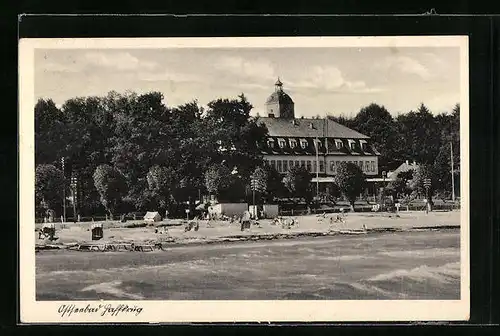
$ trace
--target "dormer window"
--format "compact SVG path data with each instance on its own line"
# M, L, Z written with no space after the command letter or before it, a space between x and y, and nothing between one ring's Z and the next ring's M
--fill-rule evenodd
M279 146L280 148L284 148L285 146L285 140L283 138L279 138L278 141Z
M361 148L363 152L367 152L368 151L367 142L366 140L360 140Z
M355 150L356 148L356 144L354 140L350 139L347 141L349 142L349 146L350 150Z
M300 145L302 149L306 149L307 147L307 140L305 139L300 139Z
M342 149L343 148L343 144L342 140L338 139L335 139L336 148L338 149Z
M270 138L269 138L267 142L267 143L270 148L274 148L274 139Z
M292 149L296 148L297 144L297 141L294 139L289 139L290 148Z
M317 139L315 139L316 148L319 150L321 149L322 144L321 140Z

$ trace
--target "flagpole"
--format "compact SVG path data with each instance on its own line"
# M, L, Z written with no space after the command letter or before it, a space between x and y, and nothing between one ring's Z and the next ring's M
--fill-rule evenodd
M65 160L63 156L61 159L61 164L63 175L63 222L66 222L66 199L65 190L66 185L65 174Z
M453 156L453 152L452 141L450 141L450 147L451 165L451 173L452 191L452 201L455 201L455 195L454 178L454 169Z
M317 196L318 201L319 199L319 161L318 146L318 142L319 140L317 136L316 138L316 142L315 146L316 150L316 182Z

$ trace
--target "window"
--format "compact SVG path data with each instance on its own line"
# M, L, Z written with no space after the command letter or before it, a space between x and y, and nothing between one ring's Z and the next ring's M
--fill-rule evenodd
M374 172L375 172L375 162L373 161L371 161L371 171Z
M297 159L295 162L295 167L300 167L300 163Z
M299 166L303 167L307 166L305 164L305 160L301 160L301 165Z
M343 142L339 139L335 139L336 148L339 149L343 148Z
M279 137L278 142L280 148L284 148L285 146L285 140L281 138L280 139Z
M314 142L315 140L316 147L314 147L318 150L321 150L322 146L322 144L321 140L318 139L317 141L315 138Z
M367 172L371 171L370 170L370 163L369 161L365 161L365 169L363 169Z
M274 139L270 138L267 142L269 147L274 148Z
M352 161L348 161L348 163L352 163Z
M270 163L271 161L271 166L276 169L276 164L275 160L271 160Z
M356 148L356 144L354 140L349 139L348 141L349 143L349 147L351 150L355 150Z
M282 168L282 162L281 160L277 160L277 170L278 172L282 172L283 171Z
M337 171L336 170L336 163L335 161L331 161L330 164L330 170L333 172Z
M354 164L357 166L358 165L358 161L354 161Z
M313 172L316 172L317 170L317 162L315 161L313 161Z
M303 139L300 139L300 144L302 149L306 149L307 147L307 140Z
M286 172L288 171L288 162L289 161L285 160L283 162L283 171Z
M307 170L311 172L312 172L312 167L311 162L309 159L307 162Z
M367 152L367 144L366 140L360 140L361 148L363 152Z
M319 170L320 168L320 172L324 172L325 168L324 170L324 161L320 161L319 164L320 162Z
M359 166L362 171L363 169L363 161L359 161Z
M291 150L292 149L296 148L297 143L295 139L291 139L289 140L290 146Z

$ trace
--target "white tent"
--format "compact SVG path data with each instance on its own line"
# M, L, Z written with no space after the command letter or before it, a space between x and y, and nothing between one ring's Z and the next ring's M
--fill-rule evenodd
M144 217L144 221L151 222L156 222L161 221L161 215L157 212L147 212Z

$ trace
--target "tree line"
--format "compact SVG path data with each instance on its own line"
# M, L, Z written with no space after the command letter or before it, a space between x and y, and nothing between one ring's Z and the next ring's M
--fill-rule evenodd
M253 107L243 94L234 99L221 98L212 100L204 110L196 101L173 107L166 106L162 93L154 92L139 94L131 92L119 93L113 91L104 96L78 97L67 100L59 109L51 99L39 99L34 107L35 117L36 207L39 214L49 208L61 213L63 189L69 195L69 179L76 173L78 213L88 216L106 212L110 215L134 211L184 209L186 203L192 204L202 195L213 194L223 201L251 200L253 191L252 180L265 178L265 183L261 182L257 191L259 200L270 201L275 197L295 195L309 200L310 174L293 170L283 178L273 168L264 165L261 149L266 145L267 129L257 118L249 115ZM445 186L449 161L447 143L453 142L456 164L459 168L459 105L450 113L433 116L423 104L418 110L393 118L383 106L372 104L360 110L354 118L330 117L343 124L371 137L376 147L381 153L380 166L389 168L406 159L415 160L441 170L438 180Z

